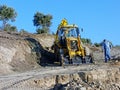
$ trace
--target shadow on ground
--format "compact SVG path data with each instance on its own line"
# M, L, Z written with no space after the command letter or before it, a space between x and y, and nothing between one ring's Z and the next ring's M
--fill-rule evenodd
M49 66L54 65L54 60L55 60L54 56L55 58L54 53L51 52L42 47L42 44L41 46L40 42L33 38L26 38L24 39L28 41L31 48L31 52L35 54L36 54L36 60L39 65L44 66Z

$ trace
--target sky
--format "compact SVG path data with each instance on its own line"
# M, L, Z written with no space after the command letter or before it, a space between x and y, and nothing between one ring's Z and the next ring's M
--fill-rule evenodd
M6 5L9 7L10 7L14 8L17 13L17 17L15 22L8 22L11 24L17 26L18 30L23 29L31 33L35 33L36 32L36 28L33 24L33 17L36 12L40 12L46 15L47 14L49 14L53 16L52 23L50 30L52 32L56 32L58 26L63 18L66 18L69 24L76 24L80 27L78 28L83 28L83 30L85 31L81 32L81 37L86 38L90 38L93 43L97 42L98 43L102 42L104 38L112 42L114 46L115 45L120 45L120 0L0 0L0 5Z

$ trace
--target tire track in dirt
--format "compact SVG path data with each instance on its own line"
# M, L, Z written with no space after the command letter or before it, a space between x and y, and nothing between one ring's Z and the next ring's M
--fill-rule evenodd
M38 70L34 70L22 73L20 73L12 75L0 76L0 90L19 90L17 89L27 90L31 89L32 90L38 90L34 88L38 88L36 87L29 87L29 84L27 87L27 82L32 79L35 78L40 77L38 78L43 78L47 76L56 75L68 73L72 73L80 71L88 71L93 69L97 69L98 67L100 68L104 68L108 66L104 65L101 67L98 66L100 65L95 65L91 64L93 65L85 65L73 66L57 67L46 67ZM38 89L40 89L39 87Z
M52 68L48 67L43 69L31 71L23 73L11 75L4 76L0 76L0 90L7 90L11 88L15 88L13 87L16 86L19 88L20 87L16 85L20 85L19 84L24 82L28 80L29 80L38 76L41 76L41 78L45 76L47 76L52 74L53 75L60 73L66 73L70 71L70 69L73 73L74 72L77 70L83 69L81 70L83 70L87 67L84 66L80 67L82 66L65 66L67 67L62 68L64 67L50 67ZM21 88L23 87L21 86L20 86ZM86 66L88 67L90 66ZM90 67L92 67L91 65Z
M6 90L13 87L18 84L26 81L34 77L32 76L23 77L25 76L21 77L17 78L17 77L13 79L7 80L3 81L5 80L0 81L0 90Z

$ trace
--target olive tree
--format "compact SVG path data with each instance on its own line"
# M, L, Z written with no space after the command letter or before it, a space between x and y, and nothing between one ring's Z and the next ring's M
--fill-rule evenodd
M11 22L15 21L15 19L17 15L17 14L13 8L9 7L8 7L5 5L1 5L0 8L0 21L4 22L3 23L3 27L2 25L3 30L4 30L8 22L9 21L13 21Z
M48 14L49 15L45 15L42 13L38 12L34 14L34 18L33 21L34 27L35 25L37 29L36 30L38 34L43 33L48 33L49 31L49 27L51 26L52 22L51 23L52 17L52 16Z

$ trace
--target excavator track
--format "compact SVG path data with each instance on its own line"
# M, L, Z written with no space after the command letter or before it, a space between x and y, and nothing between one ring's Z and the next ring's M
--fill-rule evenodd
M61 60L62 62L60 63L63 63L59 65L62 66L78 66L84 64L92 64L93 62L93 58L89 56L87 56L83 59L79 57L76 57L71 60L66 59L62 60L63 58Z

